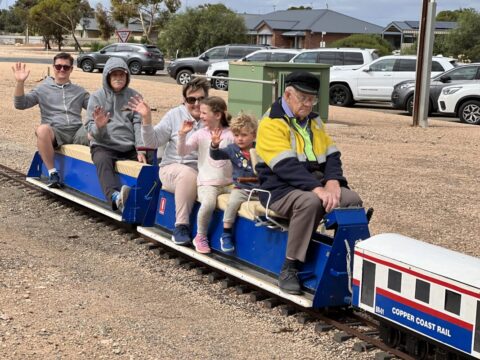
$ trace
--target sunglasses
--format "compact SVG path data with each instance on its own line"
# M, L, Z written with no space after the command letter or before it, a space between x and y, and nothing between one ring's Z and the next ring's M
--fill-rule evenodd
M68 71L73 67L70 65L64 65L58 64L54 64L53 67L58 71L62 70L63 69L64 71Z
M185 100L188 104L192 105L196 103L197 102L201 103L200 102L205 99L205 97L201 97L195 98L197 97L189 96L191 97L186 97Z

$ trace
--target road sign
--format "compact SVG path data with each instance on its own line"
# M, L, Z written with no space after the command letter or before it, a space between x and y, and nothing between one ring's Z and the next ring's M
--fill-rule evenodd
M127 30L116 30L116 33L118 37L120 42L124 43L127 42L128 39L130 35L131 31Z

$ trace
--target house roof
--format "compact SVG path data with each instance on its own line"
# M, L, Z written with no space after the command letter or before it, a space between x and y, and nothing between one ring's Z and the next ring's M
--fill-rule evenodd
M384 28L383 32L389 31L393 27L394 27L403 32L410 31L419 31L420 25L420 21L393 21ZM457 22L435 22L435 31L442 31L455 29L457 26Z
M316 33L326 32L335 33L358 33L381 34L383 27L364 21L327 9L312 9L310 10L283 10L255 16L244 14L245 22L247 27L250 31L258 29L261 25L265 24L274 30L297 31L310 31Z

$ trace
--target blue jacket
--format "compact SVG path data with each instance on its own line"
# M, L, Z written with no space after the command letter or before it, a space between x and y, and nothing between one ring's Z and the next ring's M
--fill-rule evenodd
M255 187L258 187L258 183L246 182L239 183L237 179L240 177L256 177L252 165L251 160L246 158L242 153L240 148L235 144L233 143L224 148L215 148L210 147L210 157L215 160L230 160L232 164L234 185L236 188L245 189L249 190Z

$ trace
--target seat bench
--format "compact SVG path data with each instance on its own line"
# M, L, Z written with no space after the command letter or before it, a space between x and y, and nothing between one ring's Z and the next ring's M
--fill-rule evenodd
M90 147L82 145L72 144L67 144L59 147L56 151L57 153L93 164L90 151ZM127 160L122 160L116 162L115 170L119 173L135 178L137 178L143 166L147 165L137 161Z
M266 210L261 203L257 200L251 200L250 202L246 202L242 203L238 212L238 215L251 220L256 220L255 216L263 216L266 214ZM222 194L217 197L217 208L221 209L221 210L225 211L227 207L230 194ZM269 210L268 216L273 217L281 218L285 219L285 217L280 215L276 213L272 210Z

